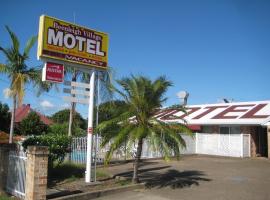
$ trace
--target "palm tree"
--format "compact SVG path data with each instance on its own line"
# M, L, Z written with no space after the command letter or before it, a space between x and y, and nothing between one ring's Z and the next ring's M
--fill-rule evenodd
M10 80L10 96L13 100L13 105L10 129L9 143L12 143L12 139L14 131L15 113L17 103L19 105L22 103L25 92L25 85L29 83L35 84L33 85L46 90L49 89L46 84L42 84L41 77L41 69L33 68L29 68L26 64L26 62L29 58L29 53L31 49L37 40L36 36L31 37L28 41L22 53L20 51L20 43L16 35L10 30L8 26L5 26L8 32L12 42L12 46L8 48L4 48L0 46L0 50L4 55L7 59L6 64L0 64L0 73L6 74Z
M141 76L136 77L131 75L131 78L124 78L116 82L122 87L123 91L115 89L118 94L122 96L127 105L126 111L117 117L101 123L98 127L99 131L103 131L103 140L102 144L103 146L113 139L113 141L106 156L107 162L111 159L113 152L123 145L126 141L137 144L136 155L134 161L133 182L137 183L139 181L138 176L138 171L142 150L143 140L148 139L153 148L160 151L167 161L172 156L180 157L180 147L185 147L185 142L179 133L184 133L191 134L191 132L184 124L174 123L165 123L160 121L154 117L156 112L158 111L167 98L164 97L165 92L167 91L168 87L173 86L171 82L167 80L164 76L160 77L153 81L145 77ZM113 131L115 126L121 126L120 130L116 135Z

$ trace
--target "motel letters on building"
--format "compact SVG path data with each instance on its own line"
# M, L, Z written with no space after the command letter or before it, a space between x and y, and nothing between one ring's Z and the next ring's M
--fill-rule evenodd
M183 122L184 120L189 124L241 124L258 125L258 124L262 125L270 120L270 101L258 101L256 102L249 102L218 104L201 105L187 106L187 113L183 113L177 109L164 109L157 113L155 117L162 121Z

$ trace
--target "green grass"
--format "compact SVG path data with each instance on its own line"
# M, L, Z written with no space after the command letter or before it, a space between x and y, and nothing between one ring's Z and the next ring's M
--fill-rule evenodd
M123 186L131 184L131 181L129 180L117 180L119 181L115 182L121 186Z
M4 195L0 195L0 200L14 200L14 198L8 197Z
M102 179L108 178L111 176L109 174L105 172L101 169L97 169L96 174L98 180L99 178Z
M83 164L76 164L68 162L67 162L62 163L62 164L54 166L55 167L51 170L49 178L49 183L66 182L71 182L84 177L85 173L85 165ZM97 169L97 179L100 179L109 178L109 174L105 173L102 169Z

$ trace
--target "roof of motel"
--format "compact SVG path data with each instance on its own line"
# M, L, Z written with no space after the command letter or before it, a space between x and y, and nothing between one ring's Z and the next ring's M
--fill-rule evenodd
M183 113L176 108L163 109L158 112L155 117L162 121L169 122L176 122L183 123L183 118L187 123L189 125L260 125L264 126L270 123L270 101L253 101L251 102L245 102L223 103L214 104L192 105L187 105L186 107L187 113Z

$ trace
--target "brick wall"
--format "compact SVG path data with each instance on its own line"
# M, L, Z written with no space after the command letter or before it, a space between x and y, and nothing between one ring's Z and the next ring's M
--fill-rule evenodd
M26 184L25 199L28 200L46 200L47 181L48 161L48 147L36 146L29 146L27 150L27 157L26 178Z

